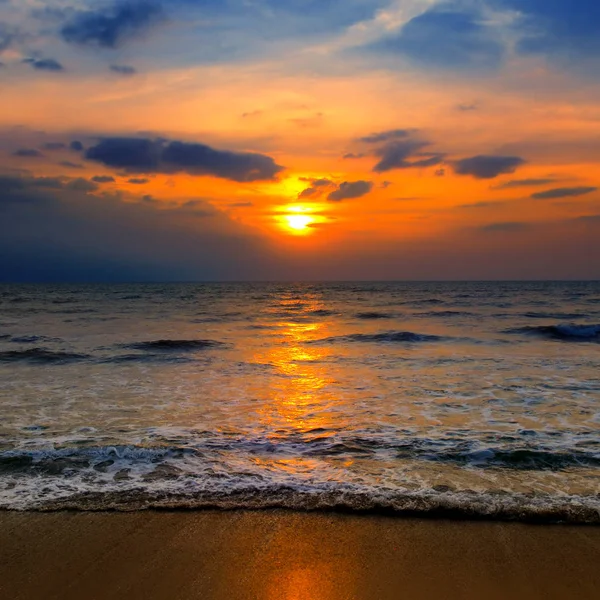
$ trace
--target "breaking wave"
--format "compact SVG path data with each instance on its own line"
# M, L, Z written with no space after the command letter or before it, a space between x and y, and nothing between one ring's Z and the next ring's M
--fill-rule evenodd
M202 339L190 340L180 340L162 339L153 341L137 342L125 345L124 347L135 350L148 351L193 351L226 346L223 342Z
M538 326L529 326L505 330L503 333L528 335L546 338L555 340L576 341L593 341L600 342L600 325L588 325L560 324L562 325Z
M350 342L375 343L411 343L428 342L447 341L453 338L442 336L415 333L406 331L391 331L372 334L364 334L360 333L343 336L339 336L331 337L306 343Z
M52 351L42 348L31 348L26 350L0 351L0 363L8 363L23 362L47 364L52 363L66 363L85 360L90 355L65 352L58 352Z

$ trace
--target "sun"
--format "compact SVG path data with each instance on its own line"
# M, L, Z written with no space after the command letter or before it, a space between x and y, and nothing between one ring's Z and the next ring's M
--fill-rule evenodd
M312 226L317 220L314 215L311 214L311 208L306 206L298 205L286 206L284 213L279 216L279 221L282 227L289 233L296 235L305 235L312 232Z
M285 220L288 227L293 230L299 232L304 232L307 228L313 221L312 217L308 215L298 214L291 215L286 215Z

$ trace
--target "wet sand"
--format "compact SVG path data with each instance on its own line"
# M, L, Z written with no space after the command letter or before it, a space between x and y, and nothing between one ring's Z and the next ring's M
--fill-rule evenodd
M384 517L294 513L281 511L249 512L191 512L83 513L0 513L0 597L8 599L173 599L341 600L346 599L566 599L586 600L600 597L600 527L539 526L518 524L416 520Z

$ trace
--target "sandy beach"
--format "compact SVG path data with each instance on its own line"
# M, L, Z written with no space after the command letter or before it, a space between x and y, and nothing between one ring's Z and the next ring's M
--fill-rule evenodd
M127 513L27 513L5 512L0 515L0 596L9 599L193 599L323 599L462 598L593 599L600 593L600 528L473 522L460 522L275 511L253 512L150 512Z

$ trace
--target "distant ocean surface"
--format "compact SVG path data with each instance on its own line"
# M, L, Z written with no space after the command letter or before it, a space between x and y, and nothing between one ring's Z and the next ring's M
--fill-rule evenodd
M0 509L134 510L153 507L329 509L423 515L539 521L600 522L600 283L447 283L0 285Z

